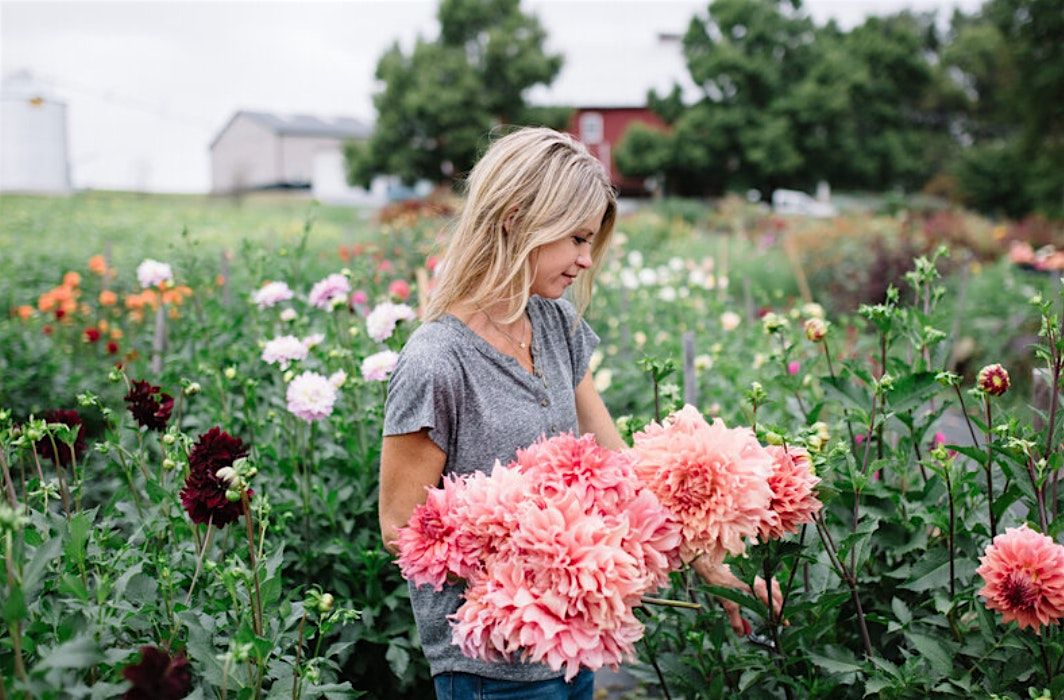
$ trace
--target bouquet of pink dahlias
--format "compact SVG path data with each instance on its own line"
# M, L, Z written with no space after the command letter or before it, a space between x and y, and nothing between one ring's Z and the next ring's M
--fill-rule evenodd
M414 511L407 526L399 531L400 565L404 576L417 585L430 585L439 590L448 580L465 580L464 602L451 618L454 642L466 655L493 661L520 657L531 663L544 663L571 679L582 666L593 670L634 657L633 643L642 637L643 627L632 611L643 595L667 583L668 573L679 564L680 531L677 523L638 479L631 456L600 448L591 434L578 438L568 434L535 442L506 467L497 463L492 472L445 479L442 488L430 489L427 501Z
M749 428L729 428L718 418L710 425L695 408L689 405L665 419L661 424L653 423L633 436L634 446L629 452L635 458L637 474L658 499L681 523L683 538L682 550L684 558L689 560L704 555L717 564L722 562L726 554L739 555L745 551L745 540L769 529L779 529L779 517L771 508L773 493L769 480L774 470L773 456L760 444Z

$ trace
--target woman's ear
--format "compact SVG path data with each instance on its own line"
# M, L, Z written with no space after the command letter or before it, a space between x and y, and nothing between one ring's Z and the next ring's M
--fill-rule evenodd
M517 222L519 217L519 213L517 209L511 209L504 218L503 221L502 227L504 235L508 235L513 229Z

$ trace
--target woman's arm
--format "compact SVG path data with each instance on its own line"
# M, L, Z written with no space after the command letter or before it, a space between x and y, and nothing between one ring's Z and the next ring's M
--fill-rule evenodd
M393 554L399 554L395 543L398 530L405 525L414 509L425 502L427 497L426 488L435 486L439 483L446 460L446 453L428 437L428 428L419 432L383 437L380 470L380 486L378 511L381 535L385 548Z
M589 369L577 386L575 392L576 409L580 434L593 433L598 443L605 448L615 450L627 447L620 435L606 407L594 385L591 372Z

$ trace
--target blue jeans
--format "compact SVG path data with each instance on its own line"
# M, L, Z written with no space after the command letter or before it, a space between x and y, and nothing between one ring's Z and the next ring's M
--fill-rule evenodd
M433 677L437 700L593 700L594 674L587 669L583 669L567 684L562 677L541 681L530 682L498 680L467 673L453 672L442 673Z

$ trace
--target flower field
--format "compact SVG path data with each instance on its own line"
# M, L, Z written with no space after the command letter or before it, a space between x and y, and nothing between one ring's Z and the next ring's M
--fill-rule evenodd
M713 207L665 201L623 217L586 318L602 340L591 362L595 383L641 462L603 467L626 490L637 476L669 509L703 523L739 517L733 494L762 488L785 519L750 521L724 535L707 527L684 534L720 555L752 590L776 578L776 614L755 594L704 584L689 567L665 576L672 549L644 546L631 577L668 582L662 593L687 607L619 604L617 640L604 662L636 652L627 667L649 696L680 698L1061 697L1064 693L1064 531L1059 383L1064 361L1061 291L1054 275L1007 258L1017 239L1060 246L1059 231L1044 223L996 224L962 214L849 215L831 223L780 219L733 199ZM379 542L376 496L382 417L388 377L431 283L442 218L420 209L391 211L383 223L362 212L280 198L227 201L97 193L64 200L0 197L0 440L3 627L0 631L0 698L350 698L425 698L432 693L400 568ZM747 438L768 455L756 487L691 473L681 485L656 478L669 455L698 452L700 429L723 451L747 449L723 426L751 428ZM736 636L715 597L740 604L750 633ZM620 501L659 528L659 514L631 489ZM521 571L519 562L496 548L495 578ZM461 622L468 648L477 647L483 616ZM448 575L431 559L423 562L435 586ZM539 638L542 659L561 660L560 650ZM466 551L454 566L465 573L478 560ZM571 518L606 517L590 506ZM655 425L673 413L674 434Z

